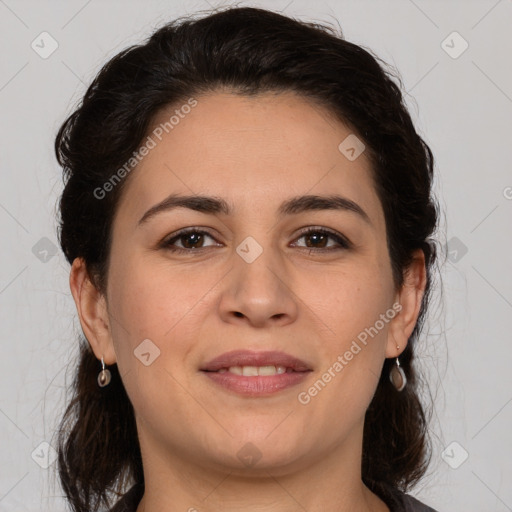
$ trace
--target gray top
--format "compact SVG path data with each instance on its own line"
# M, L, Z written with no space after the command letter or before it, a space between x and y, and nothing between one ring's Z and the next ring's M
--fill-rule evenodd
M391 512L438 512L409 495L393 489L389 489L385 491L375 491L386 504ZM110 512L136 512L137 507L141 500L144 492L144 484L135 484L115 505Z

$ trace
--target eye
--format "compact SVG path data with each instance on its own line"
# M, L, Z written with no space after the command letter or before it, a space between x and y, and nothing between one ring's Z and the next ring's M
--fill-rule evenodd
M310 249L321 252L337 250L345 250L350 248L351 244L345 237L338 233L325 228L315 227L312 227L302 230L300 237L296 240L306 239L306 245L291 244L295 246ZM161 247L162 248L172 252L183 253L189 253L202 250L219 244L204 245L205 238L209 238L215 240L208 232L197 228L187 228L176 233L162 242ZM334 246L328 246L329 238L336 242ZM181 247L176 245L177 242L181 244Z
M204 243L205 237L210 238L214 240L212 236L208 232L194 228L191 228L182 230L162 242L162 247L172 252L182 252L180 253L196 251L208 247L203 245ZM174 244L177 240L181 243L182 247L178 247Z
M311 227L301 232L301 236L297 240L304 238L307 241L305 246L298 246L301 247L310 248L314 250L320 250L324 249L328 251L336 250L349 249L352 245L345 237L338 233L325 228L315 227ZM333 240L339 245L329 247L327 246L329 238Z

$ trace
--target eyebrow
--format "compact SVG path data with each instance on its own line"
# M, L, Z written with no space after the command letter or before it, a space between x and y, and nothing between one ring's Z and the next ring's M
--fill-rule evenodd
M278 209L278 215L281 216L299 214L304 212L318 210L338 210L345 211L357 214L360 218L370 225L372 225L371 221L367 213L355 202L347 198L337 195L322 196L316 195L304 195L291 198L283 202ZM182 195L172 194L146 211L139 221L138 225L145 223L151 218L162 212L169 211L178 208L185 208L208 214L217 214L221 213L227 215L232 214L232 209L228 203L222 198L212 196L192 195Z

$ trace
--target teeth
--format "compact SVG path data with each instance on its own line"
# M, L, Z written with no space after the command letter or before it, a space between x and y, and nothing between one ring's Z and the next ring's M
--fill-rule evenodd
M283 374L287 372L287 368L283 366L277 366L270 365L261 367L251 366L232 366L227 370L224 368L218 371L224 373L226 370L237 375L246 376L270 376L278 374ZM293 371L292 369L288 369L288 371Z
M276 367L274 366L263 366L258 368L258 375L275 375L277 372Z
M242 367L242 375L245 376L257 376L258 374L258 367L250 366L246 366Z

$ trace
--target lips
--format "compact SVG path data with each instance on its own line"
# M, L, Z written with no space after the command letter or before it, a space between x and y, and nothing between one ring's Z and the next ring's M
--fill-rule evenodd
M312 369L308 363L283 352L273 351L262 351L258 352L243 350L224 353L207 363L199 370L212 382L231 393L248 397L265 397L302 383L308 376Z
M265 351L257 352L245 350L237 350L222 354L208 362L201 368L202 371L209 372L217 372L223 369L228 369L232 367L266 367L273 366L286 368L286 372L305 372L312 371L312 368L304 361L283 352L277 351Z

